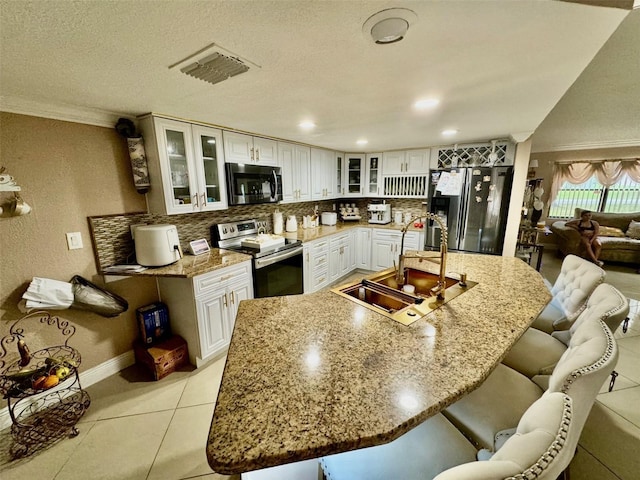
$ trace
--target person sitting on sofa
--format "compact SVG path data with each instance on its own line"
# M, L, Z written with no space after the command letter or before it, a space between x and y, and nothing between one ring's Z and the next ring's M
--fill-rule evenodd
M592 215L591 211L585 210L581 212L581 217L582 218L566 222L566 226L577 230L580 234L581 243L585 248L589 259L601 267L605 264L601 260L600 262L599 257L601 249L601 244L597 237L599 233L599 223L591 219Z

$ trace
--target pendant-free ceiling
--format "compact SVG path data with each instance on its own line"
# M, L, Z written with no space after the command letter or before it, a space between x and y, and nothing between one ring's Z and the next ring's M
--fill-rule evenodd
M378 12L367 19L363 26L363 33L367 38L371 38L377 44L388 44L398 42L404 38L410 26L417 21L417 15L411 10L404 8L391 8Z

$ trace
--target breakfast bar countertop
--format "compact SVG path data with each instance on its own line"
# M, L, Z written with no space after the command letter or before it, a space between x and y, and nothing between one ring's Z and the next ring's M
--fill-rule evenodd
M468 279L479 284L407 327L330 291L302 295L246 300L240 304L206 447L208 461L213 471L224 474L234 474L385 443L395 439L478 387L501 360L551 298L540 274L519 259L511 257L449 253L446 272L468 273ZM438 266L407 259L406 267L429 270Z

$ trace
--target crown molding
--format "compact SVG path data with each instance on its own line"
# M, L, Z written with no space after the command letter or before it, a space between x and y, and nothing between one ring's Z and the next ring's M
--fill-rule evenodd
M46 118L91 125L110 128L114 128L118 119L123 117L135 120L133 116L120 114L116 112L98 109L62 104L57 104L49 103L18 97L0 96L0 111Z
M547 147L542 146L533 148L532 153L537 153L558 151L587 150L605 148L640 147L640 139L631 139L629 140L601 141L595 142L585 142L572 144L558 145Z

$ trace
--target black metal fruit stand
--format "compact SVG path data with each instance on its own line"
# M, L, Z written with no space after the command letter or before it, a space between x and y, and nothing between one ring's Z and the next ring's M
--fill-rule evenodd
M46 312L33 312L15 321L0 342L0 391L6 400L12 424L11 431L15 443L10 451L14 457L20 457L34 452L66 436L73 437L79 433L75 426L90 405L90 398L87 392L82 389L78 370L81 362L80 353L67 344L77 329L67 321L54 317ZM39 323L41 327L52 329L65 341L61 344L46 347L30 352L28 345L32 338L24 339L29 332L25 327L29 321Z

